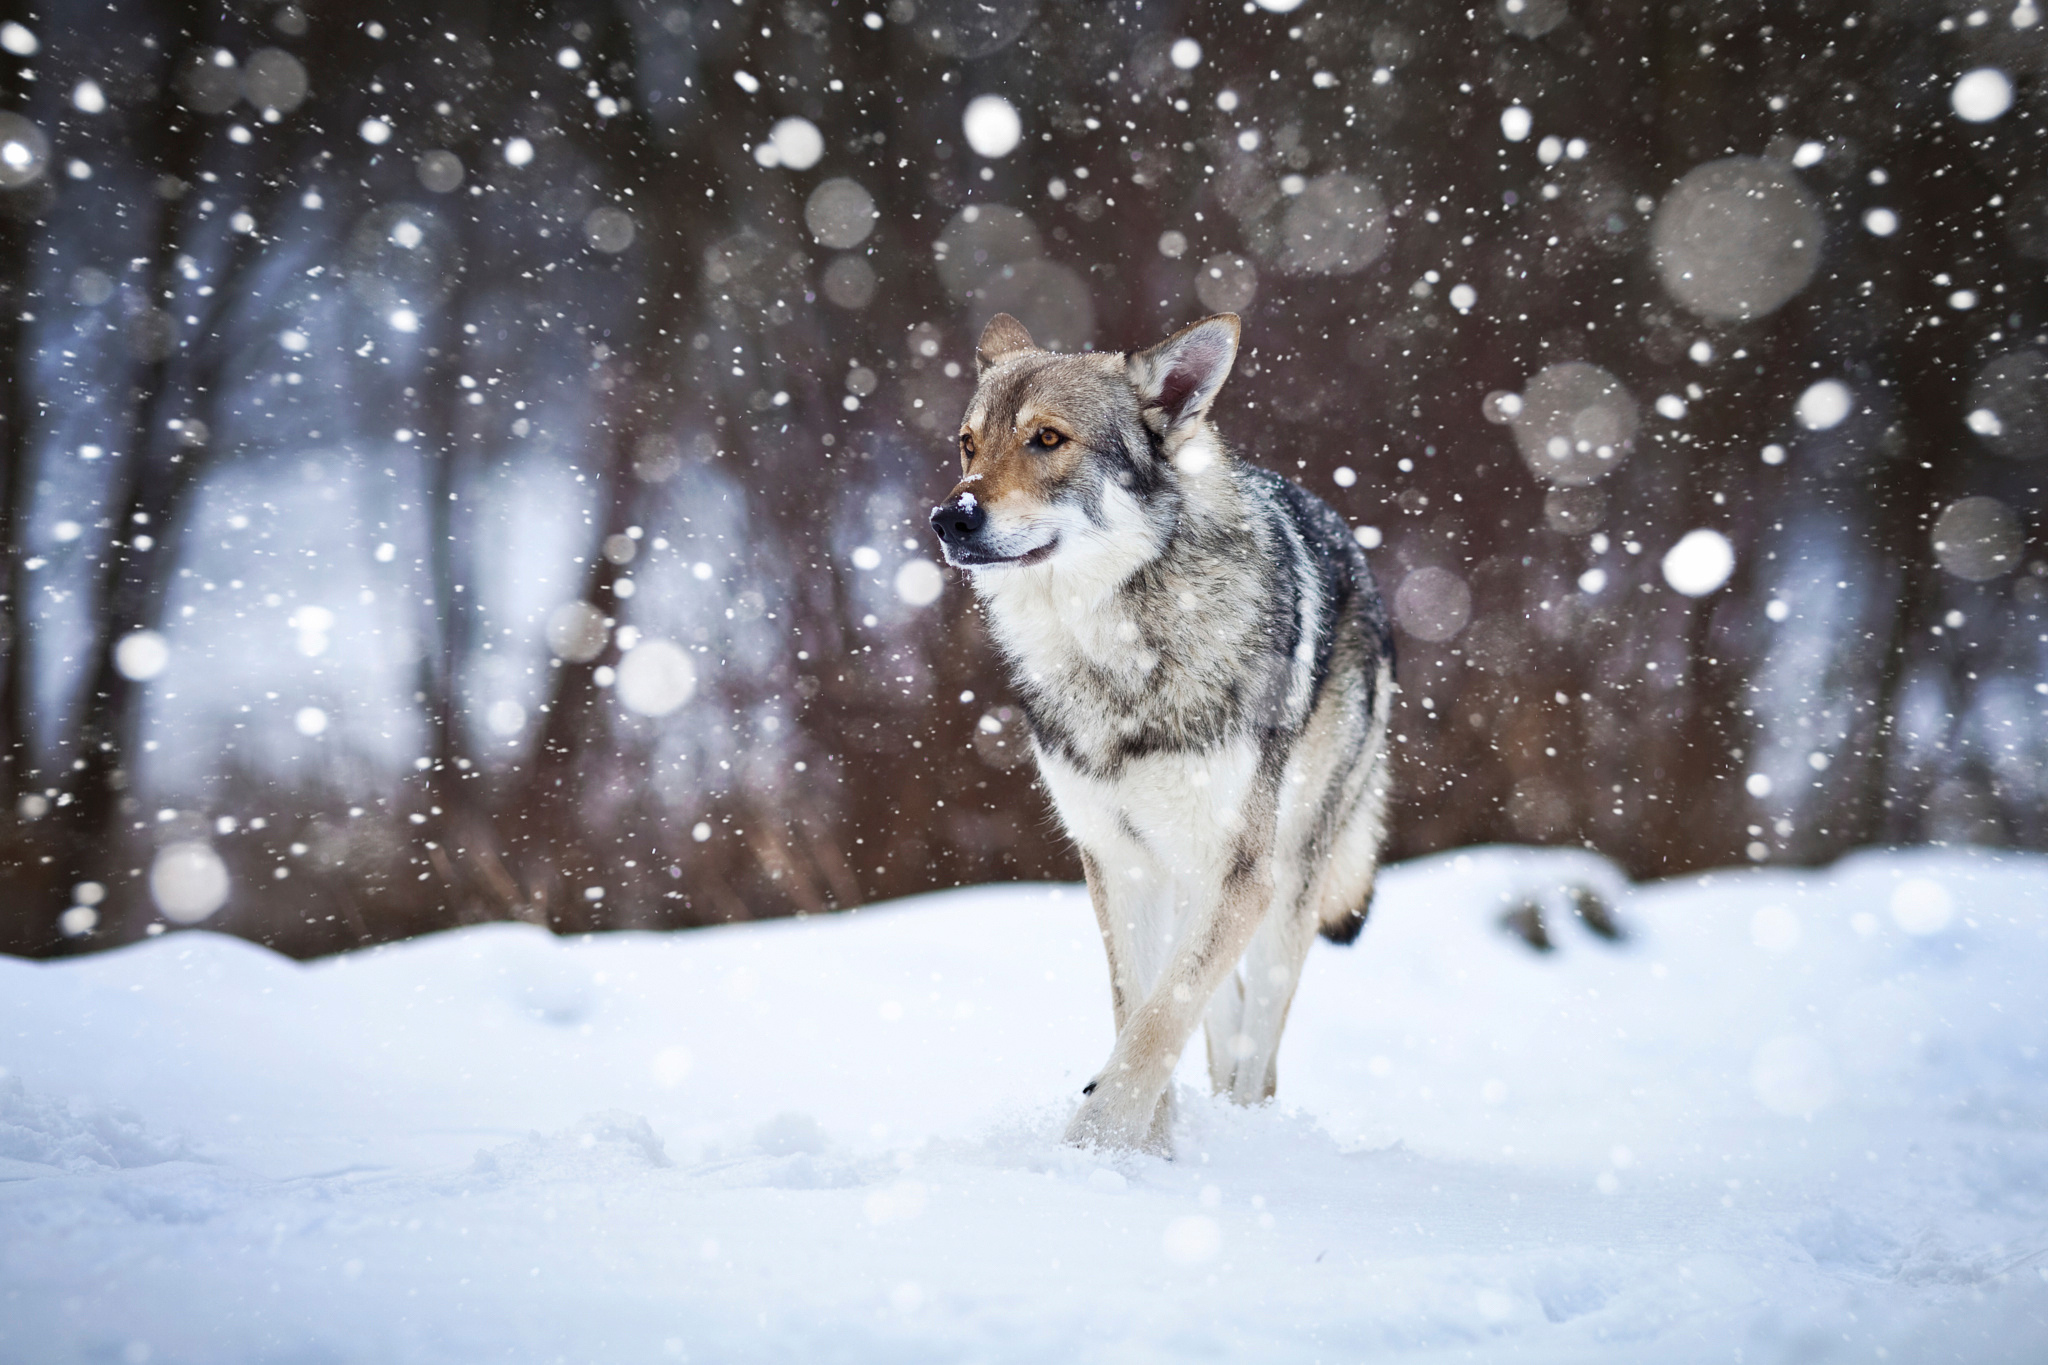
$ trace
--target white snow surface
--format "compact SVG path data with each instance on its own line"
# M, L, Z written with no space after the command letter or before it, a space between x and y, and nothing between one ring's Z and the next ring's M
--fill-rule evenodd
M1586 854L1484 848L1389 868L1361 942L1312 953L1280 1059L1280 1103L1241 1111L1206 1096L1196 1043L1183 1061L1175 1160L1079 1151L1058 1141L1071 1106L1111 1043L1106 971L1084 891L1039 885L967 889L825 919L560 940L526 925L484 925L308 965L202 930L52 965L0 959L0 1362L1319 1361L2042 1361L2048 1352L2048 858L1966 851L1867 852L1821 873L1743 870L1627 888ZM1604 879L1631 937L1611 946L1552 905L1553 953L1538 956L1497 926L1502 910L1577 875ZM1940 883L1955 911L1939 934L1908 935L1889 913L1895 888L1914 878Z

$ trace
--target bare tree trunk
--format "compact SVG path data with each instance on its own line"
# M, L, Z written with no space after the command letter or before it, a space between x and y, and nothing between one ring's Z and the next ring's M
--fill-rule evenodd
M60 819L59 873L65 880L107 880L126 840L123 823L146 687L120 667L119 646L130 633L158 626L181 544L188 504L219 450L226 413L220 407L233 349L232 316L264 254L259 232L230 233L225 261L209 280L212 290L191 322L181 322L170 307L181 295L179 261L191 251L203 216L185 203L208 158L208 135L199 117L178 105L172 82L164 80L165 103L144 161L173 192L163 202L150 261L148 304L157 323L150 356L138 363L128 433L108 502L112 518L93 619L96 630L66 747L72 757ZM253 207L258 224L268 224L293 193L289 152L250 178L263 188ZM188 40L170 52L165 70L174 71L187 53L212 47L197 40L199 13L187 6L173 29ZM283 145L293 148L314 135L305 129Z
M417 444L426 465L425 516L431 598L422 604L429 628L419 668L419 699L429 735L428 765L419 778L427 803L426 843L458 912L468 915L478 903L492 905L497 914L510 913L515 903L505 901L500 880L478 871L494 851L484 795L477 787L483 778L464 718L460 695L461 672L475 643L476 585L464 531L463 495L472 491L471 478L480 461L463 431L466 324L472 305L473 254L483 248L472 207L459 201L453 205L464 261L460 283L443 307L438 347L419 384L423 397Z
M594 757L611 737L606 690L597 684L598 668L614 669L620 654L610 634L620 615L622 566L606 554L607 543L641 521L646 487L635 473L635 455L644 439L667 430L675 414L680 336L654 325L669 301L692 286L697 253L673 210L693 178L690 171L655 162L658 132L644 107L638 105L610 131L623 179L638 191L631 201L642 258L657 262L638 283L639 302L593 372L600 412L590 463L601 503L579 597L606 620L606 648L588 660L551 659L550 682L530 760L501 805L497 823L505 860L534 903L566 877L572 892L546 898L546 919L560 931L600 926L605 910L574 895L585 884L619 884L624 869L599 872L617 861L598 847L605 835L586 819L586 784L593 777ZM596 43L591 66L629 61L635 48L631 18L614 6Z
M17 805L27 786L27 770L34 766L34 736L30 720L29 579L25 564L34 484L33 435L35 416L30 391L31 356L27 353L24 315L30 308L29 246L33 227L26 217L27 204L0 203L0 367L0 518L0 636L0 803L0 823L17 820ZM8 195L9 200L32 192L33 188Z

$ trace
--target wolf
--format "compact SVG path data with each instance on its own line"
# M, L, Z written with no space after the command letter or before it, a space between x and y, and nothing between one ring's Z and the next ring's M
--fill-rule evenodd
M962 478L929 518L947 562L968 574L1024 709L1042 782L1080 856L1109 964L1116 1043L1065 1132L1072 1144L1171 1153L1171 1074L1198 1021L1204 1024L1212 1088L1242 1105L1274 1095L1278 1046L1306 954L1316 934L1349 944L1365 923L1384 834L1394 653L1386 612L1364 554L1339 514L1302 488L1233 454L1211 422L1212 406L1236 359L1242 323L1234 314L1210 316L1135 354L1045 352L1013 316L997 314L977 343L977 384L958 433Z

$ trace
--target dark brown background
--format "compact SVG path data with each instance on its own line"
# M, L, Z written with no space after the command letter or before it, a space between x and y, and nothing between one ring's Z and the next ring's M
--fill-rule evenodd
M1234 4L1050 0L983 13L963 4L857 3L654 3L230 6L41 4L38 55L4 58L4 106L38 122L57 150L39 182L4 193L5 675L0 694L0 949L37 954L129 940L155 921L143 880L155 841L239 810L243 826L216 841L238 890L213 925L307 955L480 919L527 916L564 929L682 925L837 908L958 882L1078 875L1037 791L970 595L954 581L934 607L861 623L947 474L974 332L999 298L955 298L933 268L933 243L962 204L1007 203L1031 215L1046 256L1085 282L1096 347L1141 344L1203 313L1194 270L1219 253L1249 258L1259 281L1218 421L1232 441L1385 536L1372 558L1389 595L1417 568L1447 568L1470 588L1470 625L1440 642L1402 633L1395 857L1492 839L1587 843L1644 876L1751 859L1821 861L1859 843L1937 839L2048 845L2042 746L2042 460L1993 454L1963 424L1983 365L2042 339L2048 199L2039 126L2044 36L1955 4L1693 4L1308 4L1282 16ZM147 691L112 666L120 636L164 621L192 512L210 479L289 461L337 407L361 435L416 428L401 476L425 491L417 702L429 764L280 769L224 752L209 770L154 768L139 744ZM621 713L594 673L620 655L557 667L517 746L489 737L463 682L485 644L491 527L464 510L510 468L504 411L475 416L460 377L476 371L582 414L559 448L594 489L579 535L583 597L623 623L656 616L658 578L629 606L599 545L631 525L679 537L718 499L743 528L705 661L686 766L660 730ZM1654 206L1685 171L1732 153L1789 160L1808 141L1825 150L1801 175L1826 220L1819 273L1782 309L1744 324L1691 317L1662 288L1647 240ZM242 401L270 368L283 269L325 259L346 279L352 223L396 202L427 203L448 235L445 279L407 362L382 368L315 348L326 408ZM1597 362L1631 389L1644 424L1632 456L1569 529L1481 401L1564 359ZM1283 176L1366 178L1391 206L1389 249L1354 273L1288 273ZM39 580L65 413L92 396L120 432L61 602ZM313 96L246 147L222 131L254 111L197 109L185 63L273 46L301 57ZM804 229L805 197L828 176L853 176L876 198L873 302L843 309L818 296L830 253ZM1936 567L1928 527L1943 505L1976 493L2004 500L2035 540L2018 571L1975 584ZM1668 589L1657 561L1683 532L1706 525L1734 542L1734 579L1697 602ZM1021 110L1025 142L992 162L962 144L965 102L993 91ZM2013 111L1979 126L1948 107L1956 75L1989 63L2014 78ZM803 172L757 164L752 149L788 114L824 130L825 157ZM1859 411L1831 432L1800 431L1792 407L1819 377L1850 383ZM636 241L616 256L585 249L579 223L605 202L631 210ZM64 941L55 919L81 879L110 889L94 936ZM487 194L429 195L414 160L452 149ZM75 272L97 261L120 286L98 322L78 311ZM1803 773L1761 800L1742 781L1773 752ZM879 589L847 564L856 543L888 550ZM1651 413L1656 396L1705 386L1682 423ZM1540 163L1544 135L1587 139L1584 158ZM112 107L81 118L67 93L90 76ZM1503 140L1501 109L1532 109L1536 136ZM531 167L507 167L501 144L516 133L537 148ZM855 364L877 376L856 412L842 404ZM1874 205L1900 214L1889 239L1859 226ZM122 537L139 511L157 531L152 551ZM313 183L327 198L317 222L291 208ZM1168 57L1184 35L1205 53L1191 72ZM374 114L396 130L380 147L355 131ZM1454 282L1477 290L1470 314L1445 303ZM630 107L601 118L587 81ZM1985 301L1964 313L1945 302L1963 284Z

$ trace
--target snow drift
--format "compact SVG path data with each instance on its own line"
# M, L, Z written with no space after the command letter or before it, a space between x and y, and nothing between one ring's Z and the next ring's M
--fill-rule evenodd
M1245 1112L1206 1099L1190 1048L1175 1161L1076 1151L1056 1141L1073 1100L1110 1045L1106 974L1084 892L1040 885L967 889L837 918L560 941L526 926L488 925L306 966L204 931L56 965L0 960L0 1361L869 1361L1519 1359L1567 1361L2048 1359L2048 859L1977 852L1866 853L1821 874L1744 870L1630 889L1578 854L1479 849L1390 869L1361 944L1313 953L1280 1060L1280 1105ZM1625 939L1611 945L1576 923L1559 886L1586 873L1609 877ZM1534 954L1498 922L1528 900L1544 901L1555 952Z

